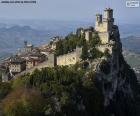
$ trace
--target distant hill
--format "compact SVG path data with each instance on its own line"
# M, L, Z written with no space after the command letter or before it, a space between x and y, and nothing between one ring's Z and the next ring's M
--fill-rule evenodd
M140 53L140 37L133 36L129 36L125 38L120 39L122 40L123 48L127 50L129 50L136 53Z
M26 26L14 26L7 28L8 27L4 27L0 28L0 58L3 57L5 57L9 55L19 48L21 48L23 45L24 40L26 40L34 44L34 45L38 45L49 41L47 40L52 36L51 32L47 31L42 31L34 29L30 28L32 27Z
M140 24L123 24L119 26L121 39L123 47L123 49L128 50L132 52L134 52L139 54L140 52Z
M140 66L140 54L132 53L134 52L126 51L124 49L123 53L124 57L129 65L133 68L138 67Z
M46 31L41 31L33 29L28 26L21 27L19 26L12 26L14 27L6 28L0 28L0 49L21 47L21 44L22 46L24 40L26 40L33 43L34 44L43 43L45 41L47 42L49 36L52 36L48 34L50 33Z
M34 44L34 45L38 45L43 44L48 42L48 39L54 36L60 35L61 36L67 35L69 33L74 31L78 27L87 27L90 25L95 25L90 22L70 21L48 21L24 20L20 21L16 20L15 21L7 20L0 20L0 22L4 22L2 23L0 23L0 58L4 56L6 56L12 53L19 48L23 46L23 41L26 40ZM140 42L140 25L126 24L120 26L119 25L121 38L124 49L126 49L131 50L135 52L140 53L140 46L139 48ZM28 25L29 26L24 26L24 25Z
M122 38L124 38L130 36L135 36L140 37L140 24L121 24L120 26L119 24L120 34Z

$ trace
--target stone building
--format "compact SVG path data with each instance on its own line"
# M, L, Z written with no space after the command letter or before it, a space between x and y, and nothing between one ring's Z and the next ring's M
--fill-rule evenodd
M94 32L89 29L85 29L85 37L86 41L90 41L88 40L92 39L93 33Z
M31 52L32 52L32 51L34 48L35 47L31 44L27 43L27 41L24 41L24 47L18 50L18 55L25 54Z
M39 64L39 60L37 59L30 58L26 60L26 69L28 69L32 68L37 65Z
M52 50L55 50L56 48L56 43L63 37L57 36L55 38L54 36L51 40L49 45L50 45Z
M85 37L86 41L88 41L92 38L93 34L94 30L95 31L93 27L90 27L85 29L83 28L78 28L76 32L76 35L79 37L83 37L81 36Z
M97 31L101 40L102 44L104 44L109 43L110 39L110 34L111 34L114 23L113 13L113 9L109 8L106 8L104 11L104 16L102 19L102 14L96 14L95 31L96 30Z
M57 57L57 65L62 66L63 64L63 66L67 65L71 65L75 64L81 60L80 57L82 53L82 48L78 48L78 46L74 51L67 54L61 55Z
M102 14L96 14L96 15L95 30L93 27L87 28L89 29L78 28L76 33L78 37L82 36L84 35L86 40L89 41L93 36L95 31L99 33L98 34L100 38L102 44L106 44L109 43L110 39L110 36L113 30L114 24L113 11L114 10L110 8L106 8L104 11L104 15L102 18Z
M26 60L21 58L17 56L15 56L11 58L10 61L9 69L11 73L12 72L14 74L19 73L25 70L26 68Z
M113 25L114 21L113 14L113 9L109 8L106 8L104 11L104 16L102 19L102 14L96 14L96 15L95 30L99 32L108 32L112 30Z

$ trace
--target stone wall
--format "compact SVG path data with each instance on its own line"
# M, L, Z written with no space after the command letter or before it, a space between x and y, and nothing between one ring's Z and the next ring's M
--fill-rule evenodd
M49 53L51 54L48 54L47 67L54 67L56 64L56 57L54 53Z
M106 44L109 43L109 32L99 32L98 34L100 38L102 44Z
M80 57L82 53L82 48L76 48L74 51L67 54L61 55L57 57L57 65L61 66L64 65L62 66L69 65L76 64L77 62L81 60Z

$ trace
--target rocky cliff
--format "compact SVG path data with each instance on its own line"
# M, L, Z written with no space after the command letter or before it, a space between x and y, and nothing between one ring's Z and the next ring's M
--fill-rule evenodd
M113 33L110 39L114 41L114 45L112 47L112 54L109 56L103 59L100 62L97 66L96 69L96 85L100 92L102 93L104 101L104 108L105 115L110 116L137 116L138 114L138 110L140 106L140 104L138 104L139 94L139 89L138 91L139 86L137 82L137 80L136 76L134 72L131 68L126 62L123 57L122 52L121 42L120 39L119 30L117 29L116 33Z

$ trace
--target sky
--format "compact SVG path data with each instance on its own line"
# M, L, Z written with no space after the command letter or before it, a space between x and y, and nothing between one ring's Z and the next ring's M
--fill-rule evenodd
M35 4L31 3L25 4L12 4L0 3L0 18L3 19L32 19L51 20L55 20L74 21L87 21L92 22L92 20L95 20L95 14L98 13L103 13L104 8L109 7L113 8L114 10L114 17L116 21L116 23L119 23L140 24L140 7L136 8L127 8L126 5L126 0L35 0L38 2ZM1 3L2 0L0 0Z

